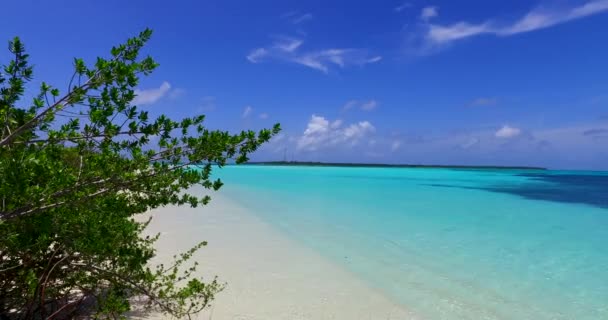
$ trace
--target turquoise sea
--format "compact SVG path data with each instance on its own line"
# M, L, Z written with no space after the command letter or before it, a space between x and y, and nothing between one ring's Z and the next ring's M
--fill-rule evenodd
M599 172L514 170L417 169L411 168L237 166L228 166L214 173L225 182L224 193L288 236L345 268L423 319L511 319L524 320L565 319L589 320L608 319L608 174Z

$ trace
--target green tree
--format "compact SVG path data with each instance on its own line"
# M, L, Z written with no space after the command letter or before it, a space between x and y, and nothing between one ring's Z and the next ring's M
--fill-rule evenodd
M140 50L151 36L151 30L146 30L113 49L108 59L98 58L92 66L79 59L74 59L74 71L65 93L43 82L32 103L22 102L28 82L32 79L33 71L22 43L17 37L8 43L13 59L0 72L0 260L0 316L10 319L50 319L69 318L86 311L98 318L117 318L130 309L131 297L144 297L148 307L154 306L171 316L182 317L201 311L224 286L214 279L204 281L193 274L197 263L187 262L193 253L207 243L203 242L181 255L169 266L150 267L149 262L155 253L153 245L158 236L146 237L142 233L149 222L136 222L133 216L161 206L172 205L205 205L210 197L188 193L190 187L198 185L217 191L223 184L211 177L212 167L225 165L231 158L237 163L248 161L247 156L280 131L279 125L258 132L248 131L236 134L205 129L202 115L175 121L165 116L150 119L147 112L132 104L140 75L149 75L158 65L151 57L140 57Z

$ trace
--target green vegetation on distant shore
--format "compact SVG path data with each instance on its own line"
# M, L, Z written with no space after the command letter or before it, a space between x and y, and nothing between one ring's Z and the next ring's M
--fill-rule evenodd
M455 165L424 165L402 164L387 164L365 163L338 163L316 162L294 161L267 161L263 162L249 162L248 165L263 165L286 166L307 166L330 167L375 167L398 168L442 168L465 169L485 169L490 170L494 169L513 170L547 170L546 168L538 167L514 166L477 166Z
M12 59L0 72L0 319L60 319L73 318L84 313L95 318L119 318L131 308L131 297L141 297L148 307L155 306L172 317L188 316L206 308L223 286L217 280L205 281L194 276L196 262L191 266L186 262L205 242L176 257L174 264L150 268L148 263L155 253L153 245L158 236L148 238L142 234L147 224L133 220L136 215L164 205L205 205L210 198L187 193L188 188L197 184L217 191L222 185L221 181L211 179L212 164L223 166L229 158L240 164L248 160L248 155L279 132L279 126L257 132L249 131L234 134L205 128L202 115L175 121L163 115L151 120L147 112L132 104L140 75L149 75L158 65L151 57L140 58L140 50L151 36L151 30L146 30L113 49L109 58L99 58L90 66L80 59L74 59L74 71L65 92L43 81L31 102L23 101L27 84L32 80L33 70L21 41L17 37L8 43Z

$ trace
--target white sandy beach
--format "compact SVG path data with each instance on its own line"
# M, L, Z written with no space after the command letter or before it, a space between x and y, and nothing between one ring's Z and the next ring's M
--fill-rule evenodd
M206 240L209 244L194 257L200 264L200 273L209 279L217 275L220 281L227 283L227 288L219 294L209 310L199 315L196 319L233 320L315 319L384 319L414 319L408 312L339 266L325 259L313 251L291 240L244 208L215 193L209 206L194 209L187 207L169 207L152 211L153 221L148 230L153 233L161 232L162 236L157 244L158 254L156 261L169 261L177 251L184 251L199 241ZM133 318L162 319L166 317L159 314L133 316Z

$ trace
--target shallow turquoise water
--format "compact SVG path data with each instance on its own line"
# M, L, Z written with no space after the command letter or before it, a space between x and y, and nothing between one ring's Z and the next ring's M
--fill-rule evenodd
M608 319L608 174L592 172L375 168L230 166L215 172L226 184L222 191L289 236L341 265L423 319L505 319L532 320L555 319Z

